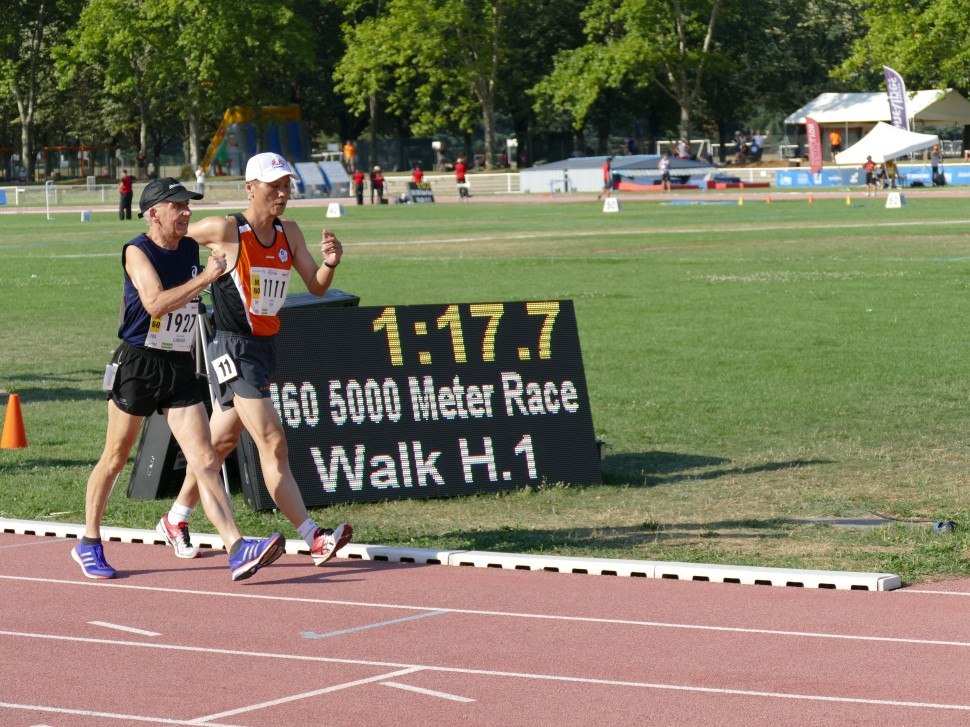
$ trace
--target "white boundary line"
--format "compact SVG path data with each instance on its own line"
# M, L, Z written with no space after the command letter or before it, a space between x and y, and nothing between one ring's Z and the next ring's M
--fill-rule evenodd
M380 682L385 679L421 671L423 667L409 667L385 674L344 683L304 693L281 698L197 718L193 720L188 724L209 724L211 720L259 710L338 691L375 682Z
M101 718L123 720L127 722L145 722L155 724L180 725L193 725L197 723L184 720L118 713L103 712L77 709L50 707L39 705L23 704L4 702L0 702L0 709L5 709L40 712L69 715L97 717ZM238 726L221 723L207 723L209 727L240 727Z
M424 670L433 672L566 683L638 688L658 690L801 700L970 712L970 704L952 704L819 695L695 686L556 675L416 664L279 653L263 652L169 644L161 644L22 632L0 631L0 636L6 636L102 645L119 646L221 655L268 658L308 662L345 664L399 669L403 672ZM316 692L283 699L287 701L355 686L363 681L338 685ZM192 723L201 724L205 720L214 719L222 715L212 715L200 718ZM371 682L385 680L393 673L366 680ZM242 710L247 711L256 707L249 707Z
M7 580L100 588L110 588L184 595L195 595L317 604L355 608L371 608L418 611L428 615L451 614L597 624L748 634L800 638L807 638L870 642L907 644L919 646L941 646L963 648L970 648L970 642L818 632L808 632L652 621L484 610L447 608L401 604L323 599L229 592L178 589L120 584L103 581L76 581L19 576L0 575L0 580Z

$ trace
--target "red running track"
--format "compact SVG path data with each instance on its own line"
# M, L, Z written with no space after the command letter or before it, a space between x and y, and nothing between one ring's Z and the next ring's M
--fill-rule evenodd
M307 556L286 556L248 581L232 584L223 553L209 551L194 561L177 560L165 547L109 542L106 554L123 576L113 581L87 580L69 556L72 540L0 534L0 725L65 727L140 724L277 726L332 725L642 725L646 724L787 725L945 725L970 724L970 582L953 582L887 592L809 590L347 560L313 569Z

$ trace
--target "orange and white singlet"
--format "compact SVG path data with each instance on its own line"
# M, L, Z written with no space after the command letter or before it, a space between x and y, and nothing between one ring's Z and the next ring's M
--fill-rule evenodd
M280 327L278 312L286 300L292 262L292 253L281 222L277 219L273 220L274 237L270 244L263 244L256 236L243 214L232 214L238 226L239 254L235 266L212 285L216 329L245 335L271 336L277 333Z

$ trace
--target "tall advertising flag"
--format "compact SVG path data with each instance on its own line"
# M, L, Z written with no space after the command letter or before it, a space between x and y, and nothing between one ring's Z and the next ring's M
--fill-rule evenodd
M815 174L821 171L823 162L822 153L821 134L819 125L817 121L811 118L806 118L806 132L810 173Z
M900 74L887 66L883 66L891 118L891 125L909 131L907 108L907 98L905 84Z

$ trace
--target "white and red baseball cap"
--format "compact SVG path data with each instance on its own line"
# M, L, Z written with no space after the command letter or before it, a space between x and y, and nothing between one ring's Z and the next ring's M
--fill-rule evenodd
M295 174L290 165L282 156L269 152L256 154L248 160L245 177L246 181L253 181L257 180L268 183L273 182L285 176L290 176L294 181L299 181L299 177Z

